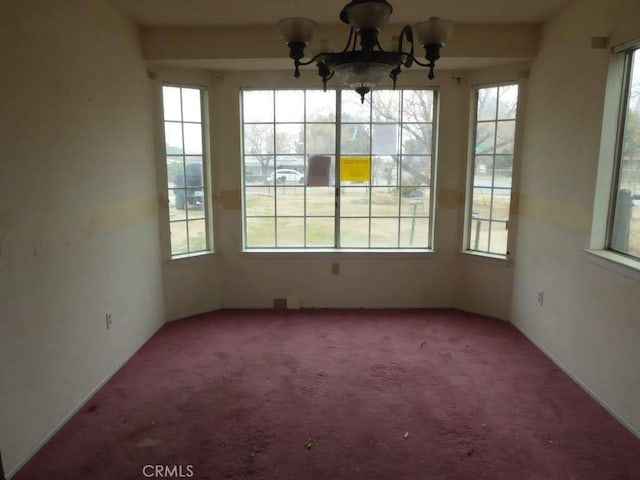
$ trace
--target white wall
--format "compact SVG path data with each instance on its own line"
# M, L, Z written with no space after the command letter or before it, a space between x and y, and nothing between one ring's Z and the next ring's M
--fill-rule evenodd
M0 447L7 472L13 471L72 410L162 324L163 316L150 86L138 46L135 28L121 17L106 0L26 1L1 2L0 11L0 57L2 61L0 107L0 327ZM113 312L113 328L105 330L105 310Z
M640 320L640 282L595 263L581 250L588 247L593 205L609 51L590 48L591 36L611 36L612 45L640 36L640 5L634 1L585 0L573 4L545 26L539 55L532 65L529 87L522 161L521 193L517 235L513 292L512 319L517 326L604 402L635 430L640 432ZM537 305L537 289L544 289L544 306Z

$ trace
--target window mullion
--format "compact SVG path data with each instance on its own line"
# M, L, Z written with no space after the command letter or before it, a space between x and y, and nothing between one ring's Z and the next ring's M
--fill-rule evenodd
M372 146L372 133L373 128L372 117L373 93L371 91L369 101L369 158L369 190L369 217L368 226L369 224L368 233L368 247L371 248L372 215L372 186L373 182L372 175L372 165L373 161Z
M276 91L272 89L273 115L272 121L273 129L273 148L274 156L273 154L274 162L274 244L277 249L278 247L278 193L277 188L278 184L276 172L277 172L277 154L278 156L277 147L277 125L275 116L276 114Z
M489 216L489 224L487 248L487 252L491 252L492 223L493 215L493 208L495 191L494 186L495 188L496 158L498 136L497 134L499 122L499 100L501 92L501 88L498 86L496 94L496 111L494 132L493 151L492 157L493 161L491 189Z
M337 88L336 93L336 112L335 135L336 140L335 153L334 184L335 182L334 197L335 206L334 215L334 248L340 248L340 227L341 205L340 165L341 153L341 134L342 120L341 116L342 90Z
M185 223L185 228L187 243L187 253L191 253L188 210L188 192L187 187L188 183L187 179L186 162L186 149L184 132L183 95L183 89L179 88L180 96L180 117L181 121L180 124L181 128L182 148L183 185L184 201Z

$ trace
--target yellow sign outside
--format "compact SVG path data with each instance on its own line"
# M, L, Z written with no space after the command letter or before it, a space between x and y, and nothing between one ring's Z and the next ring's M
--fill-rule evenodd
M341 182L370 182L371 176L371 157L341 157L340 162L340 178Z

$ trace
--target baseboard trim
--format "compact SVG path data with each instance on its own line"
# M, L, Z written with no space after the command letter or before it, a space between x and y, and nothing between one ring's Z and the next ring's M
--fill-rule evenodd
M114 368L111 372L80 401L78 405L71 410L41 441L37 443L27 456L9 471L6 474L6 480L10 480L67 422L86 404L88 400L114 376L160 329L165 324L162 324L154 330L148 338L138 344L131 353L124 358L122 362Z
M565 373L610 414L635 436L640 440L640 432L602 398L586 384L581 380L565 365L556 358L545 348L532 338L523 328L512 321L511 323L530 341L550 359L557 366Z

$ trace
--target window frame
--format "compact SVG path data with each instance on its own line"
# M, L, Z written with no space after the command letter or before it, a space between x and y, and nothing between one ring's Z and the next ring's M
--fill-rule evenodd
M599 158L595 189L591 235L588 248L584 248L588 261L616 273L640 281L640 258L611 249L612 233L615 211L621 154L629 84L631 76L630 52L640 51L640 38L613 47L608 69L603 112Z
M162 186L166 195L167 209L166 221L167 233L168 257L170 261L176 261L209 255L215 253L213 229L214 222L213 215L213 207L211 199L212 186L211 171L209 104L209 97L208 86L196 83L177 81L159 81L159 111L161 140L162 162L164 173ZM190 251L189 237L187 232L187 252L174 254L171 239L171 224L185 222L188 233L189 218L187 212L188 208L186 198L186 191L188 187L186 178L186 158L190 156L200 156L196 154L190 155L186 153L183 139L183 154L168 154L166 148L166 139L165 126L166 122L180 123L181 127L186 123L193 124L200 124L201 128L202 148L202 170L203 210L205 245L203 249ZM196 122L180 120L166 120L164 112L164 87L180 88L181 107L182 109L182 89L198 90L200 94L200 122ZM181 156L183 172L185 183L184 187L169 187L169 172L167 166L167 158L173 156ZM183 188L185 191L185 220L171 220L170 198L174 191Z
M621 182L621 176L623 149L625 134L629 111L629 103L633 70L634 54L636 57L635 62L640 62L640 43L628 48L626 48L617 54L624 55L622 83L620 93L620 99L617 123L616 128L616 135L611 186L607 219L607 225L605 241L606 249L616 255L620 255L634 261L640 261L640 257L632 254L615 249L613 245L614 239L615 222L618 205L618 195Z
M431 151L423 156L430 157L429 182L428 188L430 195L428 212L415 218L426 218L428 222L428 230L427 247L401 247L400 232L397 238L398 246L392 247L340 247L341 219L361 217L341 217L342 198L342 188L351 188L340 184L340 159L352 156L360 156L355 154L343 154L341 148L342 126L352 124L366 124L372 129L375 124L396 124L401 132L405 123L417 123L402 121L402 108L399 109L399 118L397 122L385 122L374 120L370 109L369 120L342 122L342 94L350 89L330 88L326 91L335 91L335 120L327 122L308 121L306 117L299 122L278 122L275 115L276 92L296 91L311 92L323 92L322 88L312 87L287 87L283 88L273 87L240 87L241 164L242 220L242 251L246 253L321 253L325 252L346 253L434 253L436 197L436 180L438 149L439 87L415 87L397 88L396 91L430 91L433 99L431 120L427 122L418 122L431 125ZM274 121L264 123L274 125L274 139L277 124L298 123L304 124L305 133L308 124L320 124L333 125L335 132L335 145L333 173L333 183L335 207L333 215L327 217L333 220L334 231L333 246L322 247L292 246L277 246L277 210L273 216L276 227L274 238L275 246L247 247L247 190L245 157L255 155L251 153L245 153L245 124L252 124L257 122L244 122L244 92L253 92L257 91L274 92ZM397 219L398 223L398 233L401 229L402 218L412 218L412 216L376 216L371 209L371 192L377 185L370 181L366 187L369 191L369 214L365 217L369 223L368 244L371 245L371 220L381 218ZM396 184L390 186L398 187L398 206L402 209L402 198L399 191L402 187L401 170L398 169ZM314 188L305 186L304 212L299 218L304 219L306 232L306 219L310 217L307 212L306 188ZM300 156L304 157L305 173L309 154L306 149L306 132L305 134L305 147ZM278 153L274 150L273 154L265 154L274 156L274 166L276 170ZM372 150L373 136L369 137L369 150ZM405 153L398 153L401 163ZM372 159L377 156L372 153L366 154ZM402 104L402 94L398 100Z
M513 222L512 214L514 194L517 188L517 169L519 153L520 123L522 107L523 87L522 82L518 80L510 80L501 82L476 84L471 86L468 145L466 185L465 192L464 223L462 242L462 253L497 260L510 261L511 253ZM505 254L496 253L471 248L472 225L473 219L472 215L474 192L474 178L476 163L476 146L477 138L479 91L485 89L508 87L515 86L518 90L516 102L516 113L513 119L500 119L498 115L498 105L496 109L496 117L490 121L496 124L496 137L497 135L497 124L501 121L514 121L514 136L512 157L511 184L509 191L509 206L507 218L504 222L507 234ZM495 177L496 166L495 159L498 154L495 152L496 146L494 145L492 168L492 178ZM492 186L486 188L491 189L491 210L493 206L494 188L492 180ZM487 243L488 251L491 247L489 236ZM499 190L508 190L501 186ZM499 102L498 95L495 102ZM493 221L490 217L489 224Z

